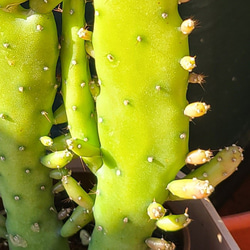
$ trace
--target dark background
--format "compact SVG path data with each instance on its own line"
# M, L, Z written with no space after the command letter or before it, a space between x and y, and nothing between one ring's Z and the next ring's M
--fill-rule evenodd
M216 208L220 208L229 198L230 200L236 191L243 185L250 187L246 184L250 175L250 110L250 31L249 24L250 2L247 0L241 0L237 1L233 0L191 0L190 2L179 5L180 13L183 19L192 18L197 21L197 26L190 36L190 54L196 57L197 67L193 72L206 74L206 83L201 87L195 84L189 86L187 98L190 102L197 101L203 101L211 105L211 110L204 116L196 119L190 123L190 151L197 148L210 149L215 150L235 143L241 145L245 150L244 154L245 159L239 168L239 170L226 181L217 187L214 194L211 198ZM249 200L250 197L244 187L246 194L242 196ZM248 201L245 209L250 210L250 205Z

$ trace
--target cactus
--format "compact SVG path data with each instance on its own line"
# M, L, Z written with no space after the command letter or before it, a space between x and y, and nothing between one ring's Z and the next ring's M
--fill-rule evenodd
M7 216L0 215L0 236L8 240L10 249L69 249L67 238L73 235L90 222L96 223L91 237L84 229L79 232L83 244L89 244L89 249L175 249L175 245L161 238L155 238L152 234L156 227L168 232L182 229L192 222L187 209L181 214L172 214L162 205L166 200L201 199L209 196L216 185L233 173L243 159L242 149L235 145L227 147L213 157L213 151L200 149L189 152L189 122L206 114L210 109L210 105L200 101L189 103L186 98L188 83L201 85L205 82L204 75L192 72L196 65L196 56L189 54L188 37L198 23L191 19L182 20L178 13L178 5L189 0L143 1L111 1L95 0L94 5L95 14L93 31L86 23L86 3L81 0L64 0L61 7L58 0L29 0L27 9L22 8L23 0L0 0L0 77L0 130L0 192ZM79 157L97 177L97 184L91 191L82 189L81 184L71 176L72 171L68 167L68 162ZM57 212L53 200L55 194L66 191L73 206ZM176 179L176 175L186 163L198 167L181 180ZM58 34L52 10L54 9L62 13L62 31ZM54 138L51 128L60 124L66 125L61 135ZM62 101L56 111L53 106L59 84ZM90 71L89 57L95 61L95 69ZM61 67L56 81L56 69L59 58ZM58 35L62 41L59 47Z
M54 18L52 13L40 15L29 9L24 9L18 5L13 5L7 9L0 9L0 45L0 61L1 65L0 80L1 96L0 100L1 114L0 125L1 133L0 190L7 216L6 224L7 236L10 249L68 249L68 242L59 235L61 224L57 218L52 192L52 180L49 176L49 169L40 164L40 159L45 153L45 148L40 141L40 137L47 135L52 127L52 105L56 94L55 68L58 57L58 44L57 33Z

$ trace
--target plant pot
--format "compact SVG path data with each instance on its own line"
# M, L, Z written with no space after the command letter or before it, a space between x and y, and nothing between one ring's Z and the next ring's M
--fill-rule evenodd
M193 250L199 249L206 250L216 249L217 250L235 250L240 249L237 244L213 206L211 202L207 199L201 200L190 200L169 202L167 203L168 207L177 213L182 213L188 207L188 212L192 221L188 226L189 235L190 239L190 249Z
M228 229L238 244L241 250L245 250L249 249L250 241L250 236L249 238L250 232L250 211L242 213L236 214L235 214L222 217L222 219Z

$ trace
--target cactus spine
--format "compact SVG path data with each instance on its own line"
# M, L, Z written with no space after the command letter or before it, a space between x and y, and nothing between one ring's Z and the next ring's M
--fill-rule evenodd
M183 68L180 62L184 57L188 57L188 36L179 30L182 22L177 9L178 1L152 1L148 2L142 1L135 3L131 0L120 2L95 0L95 23L93 35L93 42L97 71L101 88L100 94L97 98L98 126L103 156L104 165L97 172L98 181L97 194L94 209L94 214L96 225L90 244L90 249L110 249L114 248L125 249L146 249L145 239L150 236L155 227L154 221L150 221L146 211L149 204L155 200L162 204L167 197L166 184L173 179L185 162L185 157L188 151L188 140L189 118L183 114L187 104L186 93L188 78L188 70ZM191 59L192 68L194 64ZM123 31L124 27L128 28Z
M6 224L7 234L10 249L68 249L68 244L59 234L61 224L57 218L52 192L52 182L49 176L49 169L40 164L40 157L45 154L45 149L40 141L40 137L47 135L52 125L52 104L56 93L55 68L58 57L58 44L56 28L52 12L42 16L29 9L25 10L17 4L6 9L0 9L0 61L1 65L0 78L0 111L1 115L0 124L1 135L0 140L1 147L0 152L1 157L0 166L0 190L7 216Z

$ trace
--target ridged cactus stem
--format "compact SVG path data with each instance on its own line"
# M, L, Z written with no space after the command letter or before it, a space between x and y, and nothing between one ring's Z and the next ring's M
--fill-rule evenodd
M61 223L57 218L57 213L54 205L54 198L52 192L52 180L49 176L50 169L40 164L40 157L45 154L45 148L40 141L41 137L48 134L52 125L52 106L56 93L55 70L58 57L58 43L56 27L52 13L44 15L37 14L30 10L26 10L17 5L7 9L0 9L0 63L1 67L0 76L0 111L1 115L0 124L0 191L7 216L6 225L9 248L13 249L68 249L68 242L59 235Z
M188 151L188 141L189 117L184 115L184 110L187 104L186 93L188 78L188 72L194 65L192 58L190 68L184 69L180 63L183 57L188 56L188 36L182 32L180 28L182 21L177 11L178 2L173 0L159 1L148 1L140 0L135 3L131 0L119 1L107 1L95 0L95 22L92 42L94 47L97 73L101 87L100 94L97 98L98 127L104 163L97 173L98 183L94 208L94 215L96 224L91 240L89 249L147 249L145 240L150 237L156 223L148 217L147 208L154 200L162 204L167 197L168 192L166 188L167 184L174 179L177 173L185 163L185 157Z
M94 100L89 89L89 83L91 80L87 56L85 49L85 41L79 37L78 33L81 28L85 26L84 14L85 12L85 3L81 0L65 0L63 3L62 26L62 48L61 53L62 75L62 90L68 121L69 130L73 139L78 139L79 144L76 146L80 148L82 146L80 142L81 140L84 144L88 143L92 146L99 148L99 140L97 130L95 106ZM74 150L73 146L70 150ZM83 157L85 155L79 155Z

